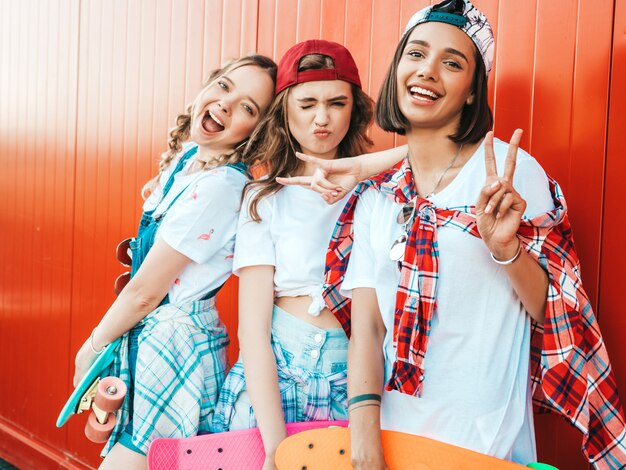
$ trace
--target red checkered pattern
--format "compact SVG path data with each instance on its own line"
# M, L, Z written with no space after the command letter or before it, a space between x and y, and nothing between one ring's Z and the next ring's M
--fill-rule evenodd
M626 422L600 330L581 282L579 261L576 255L565 200L556 181L549 179L555 207L553 211L522 222L518 234L523 246L548 273L549 281L545 320L543 325L532 322L531 352L534 406L537 412L555 412L563 416L583 433L583 450L587 458L598 469L618 469L626 466ZM479 238L473 206L458 210L438 209L427 200L417 197L407 159L394 168L360 184L345 206L333 233L327 254L325 301L341 323L346 333L350 335L350 301L339 293L347 267L353 240L352 222L358 197L371 186L401 205L416 199L416 217L407 241L396 299L393 337L397 353L391 377L385 388L419 397L424 375L423 362L427 349L432 317L436 304L435 294L438 277L437 227L450 226Z

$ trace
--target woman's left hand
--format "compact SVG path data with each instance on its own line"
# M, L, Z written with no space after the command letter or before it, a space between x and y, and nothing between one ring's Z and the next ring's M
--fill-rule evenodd
M93 363L97 356L91 349L89 345L89 337L81 347L78 352L75 359L75 372L73 382L74 388L78 384L89 368Z
M506 158L503 177L498 175L497 167L493 144L493 132L488 132L484 142L485 156L486 180L476 203L476 211L477 227L484 242L493 256L500 260L507 260L513 258L519 248L519 242L517 235L521 220L526 208L526 202L515 189L512 184L515 171L517 153L523 130L517 129L511 138Z
M302 161L315 165L313 176L286 177L277 177L276 181L283 185L298 185L307 187L321 194L322 198L329 204L334 204L355 188L360 181L366 177L362 175L362 157L350 157L328 160L311 156L296 151L296 156Z

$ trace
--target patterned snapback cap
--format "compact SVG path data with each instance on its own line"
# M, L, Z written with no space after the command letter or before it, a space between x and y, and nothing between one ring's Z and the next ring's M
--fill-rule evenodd
M441 22L453 25L458 27L467 34L476 46L482 57L488 75L492 68L494 53L494 36L490 25L486 15L479 10L468 0L447 0L438 4L426 7L414 14L409 21L403 34L407 34L414 27L419 24L427 22Z

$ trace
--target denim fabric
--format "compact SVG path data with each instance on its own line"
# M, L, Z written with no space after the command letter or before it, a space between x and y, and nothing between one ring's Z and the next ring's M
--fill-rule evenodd
M138 353L139 336L144 328L144 325L138 325L129 331L128 355L129 359L130 381L127 393L130 398L134 395L134 386ZM132 398L129 402L129 411L131 419L125 428L123 433L119 441L120 444L138 453L146 455L132 443L132 428L133 402Z
M321 329L305 322L274 306L272 324L272 345L277 361L278 379L285 422L298 422L314 420L336 420L347 419L347 352L348 340L342 329ZM212 432L218 432L256 427L257 424L246 388L241 358L232 368L223 386L215 413Z
M156 233L165 215L184 191L181 191L160 214L154 216L155 209L143 213L139 224L137 236L131 240L130 245L132 254L131 279L136 274L154 243L155 239ZM176 174L180 172L184 167L185 163L198 151L196 145L181 157L178 163L165 185L162 192L161 201L166 196L173 184ZM169 303L168 294L160 301L160 305Z

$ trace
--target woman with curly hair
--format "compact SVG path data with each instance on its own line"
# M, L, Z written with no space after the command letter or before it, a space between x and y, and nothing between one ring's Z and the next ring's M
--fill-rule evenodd
M147 468L146 454L151 441L159 437L186 437L208 431L219 391L226 372L228 336L216 309L214 296L231 273L235 234L242 190L247 180L245 166L242 161L241 149L271 104L277 64L265 56L251 55L237 60L214 72L189 109L177 118L177 125L170 133L169 150L162 157L159 175L144 187L145 203L137 237L131 241L132 257L131 279L77 353L74 385L78 382L105 346L121 337L113 370L126 384L128 390L113 432L103 453L106 457L100 468Z

